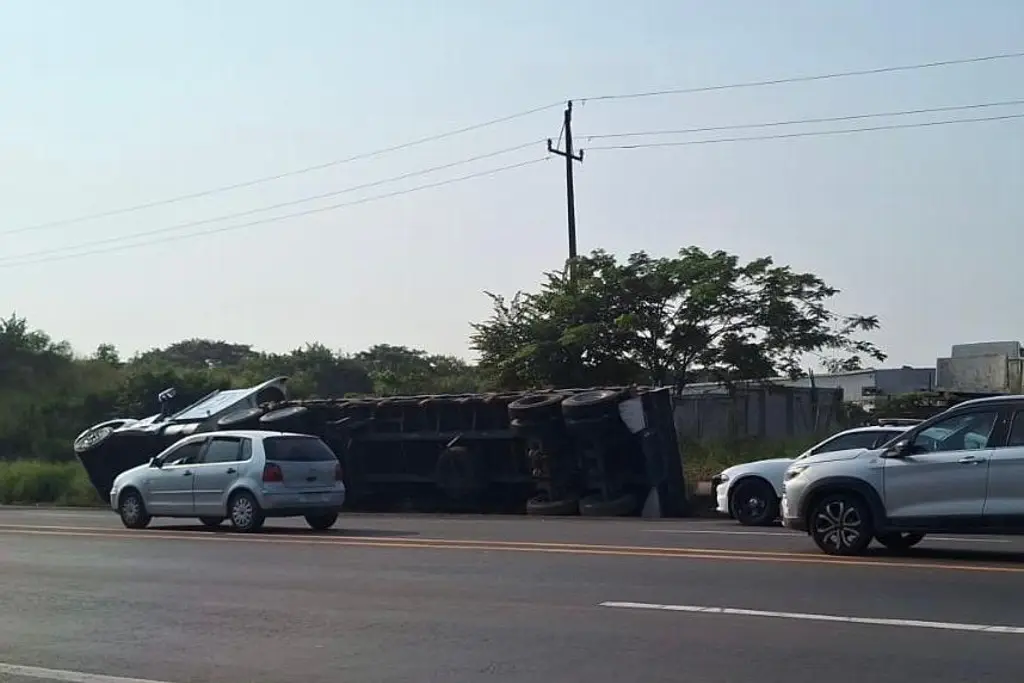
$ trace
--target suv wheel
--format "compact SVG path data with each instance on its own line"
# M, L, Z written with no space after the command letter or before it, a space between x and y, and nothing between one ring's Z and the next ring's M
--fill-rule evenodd
M764 526L772 524L777 518L779 513L779 500L772 486L763 480L753 479L746 481L741 481L732 495L731 508L734 518L742 524L750 526Z
M857 495L850 493L838 493L825 496L814 505L810 513L809 525L810 533L814 541L823 552L830 555L859 555L865 551L873 538L871 512L865 502Z
M888 533L880 534L875 538L884 546L891 551L904 551L918 544L924 538L925 534L913 532L892 532Z

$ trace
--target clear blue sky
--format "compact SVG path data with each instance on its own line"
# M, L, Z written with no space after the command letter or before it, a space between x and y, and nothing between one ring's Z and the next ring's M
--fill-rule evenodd
M688 87L969 57L1024 49L1024 3L1014 1L892 0L615 1L277 1L10 0L0 7L0 232L173 196L325 162L568 98L674 87ZM563 168L555 159L507 173L284 222L120 252L11 268L7 259L23 254L144 231L344 188L536 140L534 148L308 205L338 203L543 156L542 138L559 134L559 108L440 142L267 184L101 220L0 236L0 304L85 352L106 341L128 353L188 337L220 338L283 351L312 340L350 352L383 341L467 356L469 322L488 316L486 290L508 293L535 286L542 271L560 266L565 254ZM858 135L591 153L579 171L577 190L580 247L668 254L687 244L760 256L816 272L841 289L837 310L880 314L884 328L875 337L896 363L930 364L956 342L1024 338L1024 328L1013 315L1021 290L1023 121L1011 121ZM614 132L748 123L1024 99L1024 59L854 79L579 105L575 118L578 136ZM920 120L1024 111L1019 108L915 118Z

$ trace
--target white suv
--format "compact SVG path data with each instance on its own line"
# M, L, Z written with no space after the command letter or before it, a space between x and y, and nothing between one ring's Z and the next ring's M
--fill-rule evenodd
M918 543L927 533L955 533L986 534L1024 533L1024 396L1000 396L965 401L914 427L893 442L877 449L839 451L816 455L792 464L785 473L782 513L784 526L807 532L822 551L832 555L854 555L862 553L874 538L892 550L904 550Z
M914 420L880 420L878 425L849 429L831 436L808 449L795 458L767 459L731 466L712 478L712 494L717 504L717 512L728 515L742 524L750 526L764 526L773 524L778 520L785 472L790 465L814 455L844 450L876 448L902 434Z

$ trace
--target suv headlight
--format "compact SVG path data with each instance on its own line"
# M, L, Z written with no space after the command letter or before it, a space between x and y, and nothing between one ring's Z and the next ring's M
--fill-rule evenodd
M808 465L797 465L786 470L784 476L784 480L788 481L799 476L807 469Z

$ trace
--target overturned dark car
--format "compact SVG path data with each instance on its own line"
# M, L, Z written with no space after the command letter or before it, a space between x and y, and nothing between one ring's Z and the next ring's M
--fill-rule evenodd
M151 458L182 438L194 433L236 428L247 428L252 417L261 414L260 405L287 400L286 377L276 377L254 387L214 391L194 403L176 411L172 408L176 395L174 389L166 390L159 395L161 407L160 413L141 419L120 418L94 425L77 436L73 444L75 454L86 471L93 486L103 500L108 500L114 478L123 471L148 462Z

